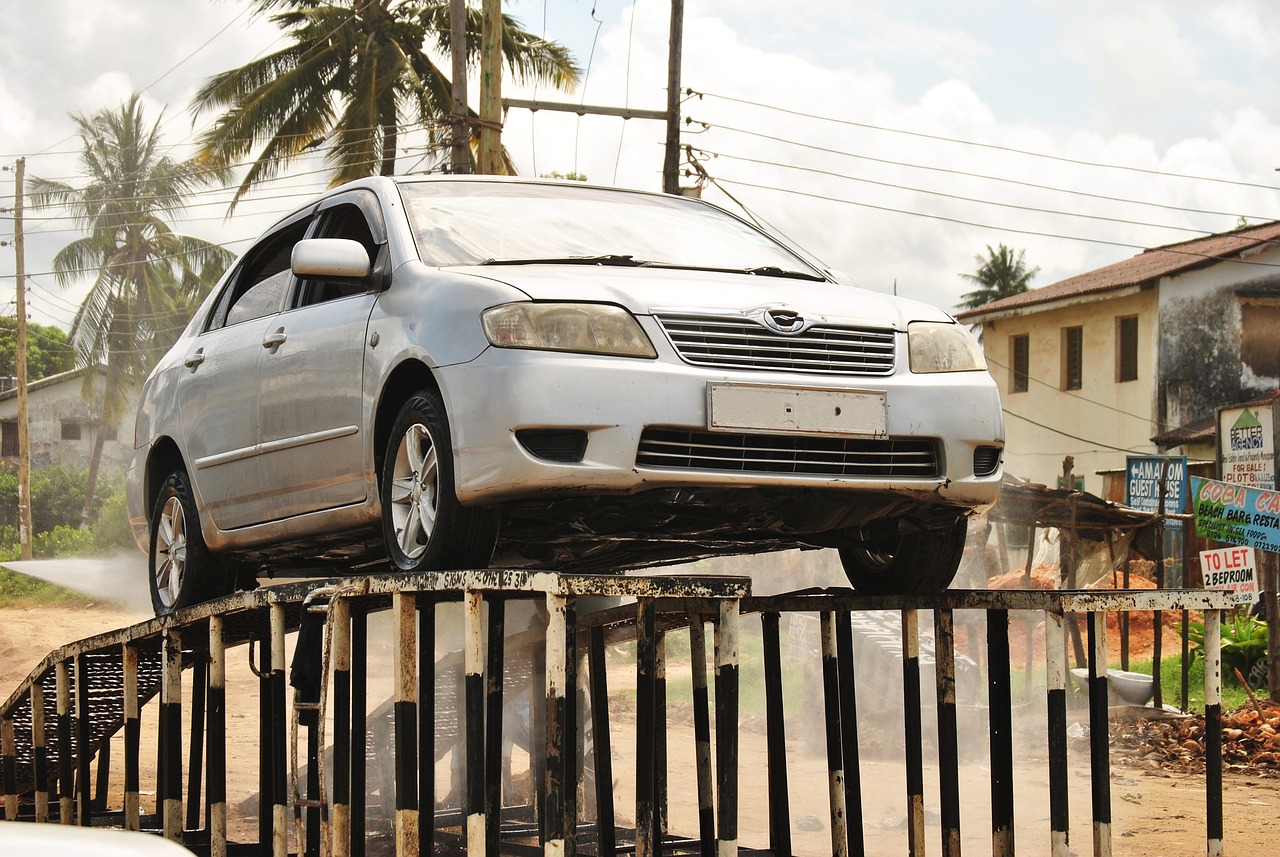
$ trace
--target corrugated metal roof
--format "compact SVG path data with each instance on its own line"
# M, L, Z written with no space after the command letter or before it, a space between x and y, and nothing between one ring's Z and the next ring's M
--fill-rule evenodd
M1168 276L1237 258L1252 249L1280 241L1280 220L1248 228L1146 250L1132 258L969 310L957 313L955 318L968 322L979 322L989 315L1050 302L1140 285Z

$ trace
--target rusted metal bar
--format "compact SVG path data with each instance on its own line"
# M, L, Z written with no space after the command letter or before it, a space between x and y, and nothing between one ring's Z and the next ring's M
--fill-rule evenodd
M588 673L590 681L590 707L592 718L592 727L598 850L601 855L613 855L616 850L616 841L610 732L608 709L608 689L604 635L604 628L596 627L590 630L588 653ZM705 697L705 659L703 669L703 691Z
M909 852L913 857L924 854L923 735L921 717L921 697L919 659L919 618L917 609L902 610L902 652L905 755L908 819L908 840Z
M1220 857L1224 852L1222 786L1221 640L1221 611L1209 611L1204 614L1205 692L1206 705L1205 710L1206 814L1207 857Z
M719 832L718 849L719 857L736 857L738 850L738 824L739 802L738 788L739 728L739 679L740 601L735 598L727 598L720 601L720 614L716 632L716 720L717 742L717 779L719 800L718 825Z
M835 615L835 626L837 650L837 662L840 684L840 702L843 766L844 770L847 844L848 853L854 857L864 857L865 845L862 827L862 800L855 683L855 669L852 639L851 615L849 611L838 611Z
M434 853L435 831L435 685L436 672L435 666L436 614L437 601L420 597L417 604L418 622L418 746L419 758L418 772L419 822L419 857L429 857Z
M483 807L486 823L485 843L487 857L498 857L502 816L502 770L503 758L502 747L505 645L505 598L492 596L488 601L488 630L487 663L484 677L485 689L483 779Z
M45 696L42 681L38 679L31 684L30 695L32 730L32 749L34 784L34 802L35 822L40 823L47 823L49 819L49 773L46 741ZM125 821L126 829L137 829L136 820L133 828L128 827L130 816L127 806L128 798L126 787L126 804ZM136 807L137 790L135 786L134 797ZM128 759L126 754L126 778L128 767ZM135 811L133 818L137 817Z
M1012 857L1015 851L1014 842L1014 767L1012 737L1012 722L1010 628L1008 611L992 610L986 612L988 665L989 735L991 782L992 851L994 857Z
M271 746L272 823L271 832L272 854L276 857L288 857L288 809L289 777L286 740L290 720L286 712L286 624L283 602L273 601L269 608L271 661L270 684L270 720L273 731Z
M265 628L260 627L257 636L250 643L250 656L252 660L252 643L257 642L259 653L258 674L259 684L259 775L258 840L264 853L270 853L269 843L273 842L274 814L274 753L275 733L273 721L272 690L272 648L270 642L269 609Z
M566 781L566 754L569 725L566 714L568 642L568 599L558 595L547 595L546 670L545 700L546 714L546 779L545 798L546 828L545 854L564 854L568 830L566 823L569 785Z
M652 599L645 598L638 601L636 626L637 644L637 686L636 781L635 844L637 857L657 857L659 844L656 838L657 816L654 798L657 773L653 750L653 740L657 651L655 619L655 605Z
M418 852L418 805L417 782L418 773L416 683L417 678L416 599L414 593L401 591L394 594L392 598L395 749L395 840L397 855L412 855Z
M658 628L655 641L656 651L654 681L654 763L656 774L654 785L654 800L656 829L655 842L661 847L669 832L668 815L667 782L669 775L666 688L666 633Z
M89 708L89 685L86 655L82 652L74 659L75 677L74 689L75 701L76 765L76 787L77 823L81 826L91 826L93 811L90 785L91 763L93 755L91 744L91 722ZM181 779L181 758L174 760L178 790L179 812L181 803L180 787ZM181 684L180 679L181 667L179 661L178 674L178 703L180 707Z
M352 611L351 633L352 638L351 703L351 857L365 857L365 830L367 763L367 680L368 646L367 615L364 609Z
M566 597L565 612L565 636L563 689L564 703L561 723L563 766L562 828L564 832L564 856L575 857L577 851L577 838L579 807L578 799L580 738L576 689L578 685L577 618L577 602L575 597ZM665 800L665 783L662 794Z
M1111 812L1107 660L1106 614L1094 611L1087 615L1087 633L1090 652L1088 680L1089 691L1090 743L1093 832L1095 857L1111 857Z
M820 628L824 708L825 714L831 844L833 857L842 857L847 853L848 841L847 825L848 813L846 802L843 754L843 723L840 702L838 647L835 626L836 614L830 611L820 613Z
M954 647L954 621L952 611L947 609L934 610L934 627L936 695L936 708L938 737L941 832L941 852L946 857L960 857L960 817L959 768ZM993 765L993 784L995 779Z
M351 850L351 618L350 602L346 597L335 597L330 604L330 647L333 670L333 737L332 800L329 847L333 857L349 857Z
M186 813L185 830L199 830L201 817L205 710L207 695L208 663L197 651L192 664L191 691L191 706L188 757ZM99 758L99 768L101 771L103 760Z
M207 715L207 765L208 823L211 857L227 857L227 816L226 793L227 771L226 736L226 667L224 621L220 614L209 617L209 681Z
M712 768L706 643L704 617L696 611L690 611L689 616L689 628L694 727L696 779L697 783L700 851L701 857L715 857L715 842L714 777Z
M1063 613L1059 611L1045 610L1047 714L1047 733L1050 834L1051 857L1069 857L1069 816L1066 693L1067 682L1066 633Z
M3 756L4 819L15 822L19 815L19 796L17 788L17 754L13 718L5 717L0 722L0 750Z
M176 628L167 628L163 635L162 674L160 717L163 728L163 761L157 774L164 785L162 829L166 839L181 843L183 830L182 801L182 764L181 739L182 717L182 645L180 631Z
M769 840L771 853L780 857L791 857L790 817L786 751L785 709L782 676L779 625L780 615L776 612L761 613L766 704L767 783L769 810Z
M479 857L487 853L486 840L487 829L484 814L484 728L483 593L479 590L466 590L464 594L464 708L466 722L465 731L465 784L462 809L466 822L465 830L468 856Z

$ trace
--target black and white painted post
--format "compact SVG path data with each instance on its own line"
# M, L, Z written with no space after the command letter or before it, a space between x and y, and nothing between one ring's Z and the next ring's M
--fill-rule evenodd
M1087 633L1090 651L1088 679L1091 778L1094 857L1110 857L1112 850L1109 738L1106 621L1106 614L1100 611L1092 611L1087 614Z
M4 717L0 722L0 752L3 756L4 819L14 821L18 820L19 806L19 797L17 787L17 753L13 717Z
M718 848L719 857L735 857L738 853L738 783L739 727L740 599L727 598L720 601L720 613L716 633L715 651L716 659L716 680L717 781L719 801L718 824L719 833Z
M470 589L464 591L464 698L466 763L463 809L468 857L483 857L487 851L487 828L484 811L484 657L483 594L480 590Z
M902 612L902 652L905 753L909 853L914 857L925 854L924 827L923 760L923 740L919 659L919 623L918 610L905 608Z
M825 715L831 840L833 857L846 857L848 850L848 808L846 803L845 776L843 754L843 720L841 714L839 676L838 642L835 624L837 615L830 610L820 613L820 629L824 706Z
M392 597L394 692L395 766L395 838L397 855L416 855L418 851L419 806L418 802L417 701L417 681L416 596L413 592L397 591Z
M74 659L75 677L74 689L75 699L75 716L76 744L78 751L76 755L76 788L77 824L86 827L92 826L92 812L90 764L93 756L91 745L91 715L89 709L89 685L86 653L81 653ZM178 801L181 806L181 759L175 761ZM181 708L181 667L179 654L178 683L179 719ZM177 826L181 832L181 819ZM179 732L179 754L181 745Z
M34 681L31 686L30 699L32 718L32 751L34 771L34 800L35 822L46 824L49 820L49 792L48 787L49 773L46 740L45 700L44 687L41 681ZM137 813L133 815L135 827L127 828L130 819L126 800L126 829L137 829ZM134 802L136 807L137 796L135 788ZM126 772L129 766L126 758Z
M289 825L288 806L289 780L287 764L287 740L289 719L286 714L286 677L285 662L286 624L284 604L274 600L269 607L271 664L269 676L270 701L269 707L272 736L270 752L271 760L271 791L272 805L271 824L273 857L288 857L288 831Z
M212 615L209 620L209 683L206 714L208 739L207 746L206 784L208 800L208 821L211 857L227 857L227 807L226 798L227 776L226 731L226 663L224 621L221 615Z
M58 783L59 823L70 826L74 822L71 790L74 776L72 754L66 749L72 747L71 696L70 673L67 659L57 661L56 665L57 719L56 729L59 743L58 764Z
M692 610L689 614L689 630L694 723L695 757L698 802L699 838L701 845L701 857L714 857L715 852L714 775L712 768L706 640L704 619L701 613Z
M345 597L334 597L330 603L331 655L333 671L333 758L332 781L333 798L330 816L330 849L333 857L349 857L351 850L351 621L350 603Z
M183 830L182 797L182 645L180 632L175 628L168 628L163 635L162 654L162 677L160 707L160 718L162 731L163 759L158 774L163 783L163 834L166 839L181 843Z
M991 820L993 857L1014 857L1014 780L1012 717L1010 634L1009 614L1007 610L987 610L986 614L987 640L989 743L991 774ZM958 770L958 758L954 763Z
M140 761L139 757L141 732L138 686L138 673L139 653L136 645L124 643L121 650L123 675L122 702L124 721L124 826L126 830L139 830L141 821L140 796Z
M761 614L766 707L767 784L769 809L769 832L770 852L778 857L791 857L790 817L786 749L785 711L781 661L780 616L778 612L768 611Z
M954 620L952 609L939 608L934 610L935 675L936 685L936 712L938 736L938 760L941 831L941 853L946 857L960 857L960 807L958 734L954 647Z
M1221 648L1221 611L1211 610L1204 612L1205 693L1206 702L1205 711L1206 815L1207 856L1220 857L1224 854L1223 831L1222 775Z
M1067 686L1066 627L1064 613L1060 610L1045 610L1047 711L1047 734L1050 831L1051 857L1069 857L1069 802L1068 791L1066 690Z
M570 641L570 625L573 609L572 600L564 595L552 593L545 597L548 616L546 636L546 700L546 792L545 796L546 832L544 854L558 856L573 852L573 841L576 825L572 792L576 794L576 783L569 781L566 775L574 755L568 744L576 730L570 721L568 695L576 682L571 674L571 663L575 657Z

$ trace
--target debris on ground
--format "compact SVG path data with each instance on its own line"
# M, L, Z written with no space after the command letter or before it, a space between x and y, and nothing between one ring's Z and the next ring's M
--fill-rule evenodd
M1140 719L1135 724L1113 725L1112 743L1117 760L1148 770L1178 773L1203 773L1205 769L1204 753L1205 737L1203 716L1188 716L1178 718ZM1264 702L1257 705L1250 704L1222 715L1223 771L1262 777L1280 777L1280 703Z

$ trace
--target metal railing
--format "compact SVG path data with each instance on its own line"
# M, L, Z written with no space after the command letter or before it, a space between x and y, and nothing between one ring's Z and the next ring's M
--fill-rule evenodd
M1031 853L1069 853L1067 627L1083 616L1089 641L1088 707L1093 853L1110 855L1112 833L1105 617L1112 612L1202 610L1205 622L1206 854L1221 854L1223 841L1219 627L1230 596L1212 592L948 592L936 597L871 597L836 591L753 598L746 578L696 576L589 576L495 570L312 581L248 592L65 646L45 657L2 709L4 818L154 830L201 853L364 855L371 837L383 836L400 856L455 850L469 854L740 854L740 805L744 794L767 805L768 843L741 844L742 852L793 854L788 720L800 699L784 691L783 617L818 617L817 682L826 757L830 854L867 854L853 618L869 610L891 611L899 620L906 852L923 854L926 838L925 752L933 735L941 854L959 854L962 754L957 723L973 706L957 701L956 616L985 618L985 703L992 853L1016 853L1011 615L1043 620L1049 840L1021 843ZM227 650L247 645L258 685L256 842L228 841ZM667 643L687 632L694 758L673 768L668 757ZM634 807L619 807L609 699L611 677L634 675ZM765 776L739 770L741 682L763 684ZM527 693L530 803L510 802L511 701ZM370 706L372 617L389 613L390 700ZM696 785L696 829L675 832L669 816L668 773L691 768ZM143 813L141 711L158 695L154 804ZM759 615L760 676L741 675L742 617ZM932 611L933 683L921 679L921 611ZM451 748L457 809L436 792L436 767ZM507 632L507 604L534 604L538 616L531 631ZM287 701L286 642L296 628L293 685L314 684ZM123 781L111 779L112 742L123 750ZM446 604L461 604L461 621L436 621ZM932 696L937 733L927 730L921 706ZM708 671L706 624L714 635L713 672ZM300 732L306 731L305 763L297 757ZM634 660L634 672L615 666L622 656ZM615 606L586 610L601 595Z

